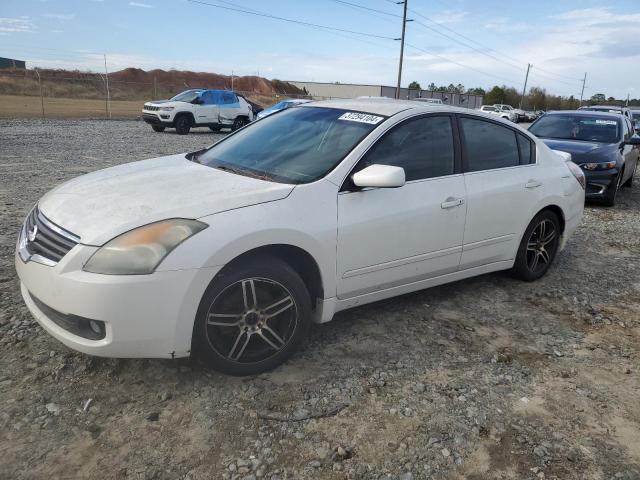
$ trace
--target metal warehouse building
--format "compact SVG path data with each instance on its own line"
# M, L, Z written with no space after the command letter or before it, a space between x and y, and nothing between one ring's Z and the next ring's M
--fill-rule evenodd
M11 58L0 57L0 69L16 68L19 69L26 69L26 62L22 60L11 59Z
M393 98L395 97L396 88L391 86L358 84L330 83L295 81L289 81L287 82L301 89L305 89L312 97L331 98L352 98L362 96L377 96ZM436 92L425 90L402 88L400 90L400 98L405 99L413 99L418 97L427 98L437 98L442 100L444 104L467 108L478 108L482 105L483 97L478 95Z

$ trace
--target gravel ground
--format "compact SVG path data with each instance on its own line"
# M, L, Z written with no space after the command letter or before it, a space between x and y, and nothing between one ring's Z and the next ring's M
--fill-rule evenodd
M278 370L251 378L231 378L206 370L190 360L116 360L95 358L72 352L42 331L23 306L13 265L15 235L30 206L49 188L79 174L119 163L195 149L213 142L218 136L204 130L185 137L170 133L158 134L136 121L0 121L0 350L0 479L76 478L103 479L476 479L640 479L640 276L640 186L622 191L617 208L588 206L582 226L545 278L529 285L494 273L340 313L330 324L313 327L307 347Z

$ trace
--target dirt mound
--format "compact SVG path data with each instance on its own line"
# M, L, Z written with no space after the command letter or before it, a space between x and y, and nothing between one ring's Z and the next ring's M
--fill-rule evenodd
M170 85L178 90L188 88L208 88L231 89L232 85L232 80L230 76L213 73L171 70L167 71L159 69L148 71L136 68L129 68L109 74L111 80L124 82L147 83L155 82L165 85ZM233 76L233 88L238 91L266 94L304 94L302 90L286 82L278 80L269 80L256 76Z

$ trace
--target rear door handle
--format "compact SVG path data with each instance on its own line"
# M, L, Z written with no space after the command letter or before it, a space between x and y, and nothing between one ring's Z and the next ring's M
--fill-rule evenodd
M464 199L460 198L448 197L445 201L441 203L441 208L443 209L447 209L462 205L464 203Z
M530 189L536 188L541 186L542 184L542 182L532 179L531 179L525 184L525 188Z

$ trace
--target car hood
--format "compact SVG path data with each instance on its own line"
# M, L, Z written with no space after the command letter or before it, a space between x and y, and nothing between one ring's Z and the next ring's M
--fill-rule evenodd
M145 106L150 105L157 106L155 105L170 106L178 106L183 105L187 102L183 102L168 100L159 100L155 101L151 101L147 102L144 104Z
M603 162L615 160L615 156L617 148L617 144L609 144L592 142L558 139L548 139L542 138L542 141L550 148L554 150L564 151L570 153L574 162L578 164L589 162Z
M153 222L171 218L198 218L225 211L285 198L292 192L294 185L276 183L244 176L201 165L188 160L181 154L126 164L98 171L70 180L47 193L39 202L39 207L43 214L53 222L80 237L83 244L100 246L112 238L133 228Z

